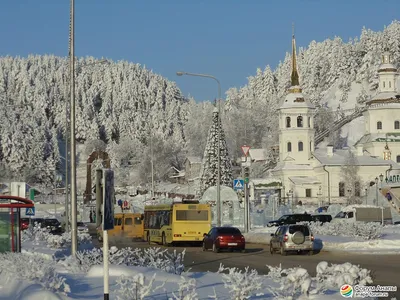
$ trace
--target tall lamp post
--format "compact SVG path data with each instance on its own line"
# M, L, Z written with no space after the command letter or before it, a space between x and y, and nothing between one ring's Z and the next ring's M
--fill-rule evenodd
M221 96L221 88L220 81L215 77L211 75L191 73L179 71L180 72L176 72L177 76L184 76L182 75L210 78L216 81L218 85L218 102L217 106L218 112L218 117L217 122L219 127L217 131L218 148L218 152L217 175L217 184L216 182L217 188L217 227L221 226L221 206L220 189L220 185L221 185L220 181L221 173L220 175L221 159L221 154L220 150L221 144L221 137L220 130L221 132L220 124L221 116L220 118L221 108L220 104Z
M375 205L379 204L378 203L378 184L379 180L377 176L375 179L376 193Z
M382 227L384 224L384 203L382 200L382 204L381 208L382 212L382 217L381 221ZM382 190L382 188L384 176L383 174L380 174L379 177L381 183L381 187L380 190Z

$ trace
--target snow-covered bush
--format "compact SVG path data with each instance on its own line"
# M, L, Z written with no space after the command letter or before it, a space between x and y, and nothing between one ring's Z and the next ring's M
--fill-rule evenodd
M31 226L26 230L22 232L21 241L32 241L36 245L41 244L39 243L45 242L48 247L52 248L59 249L63 247L71 245L71 232L66 232L60 235L55 235L50 233L50 231L46 228L41 228L39 224L36 223L34 226ZM84 233L78 232L78 244L86 244L91 242L91 237L88 233Z
M155 280L156 274L154 274L150 280L146 284L146 277L141 273L133 277L129 277L122 275L115 281L118 287L117 292L118 290L117 300L142 300L152 292L157 290L162 287L165 283L164 282L161 286L153 287L153 284Z
M69 293L70 289L69 285L65 282L66 279L57 273L55 269L55 263L53 259L49 259L42 255L35 255L35 253L5 253L0 255L0 273L6 278L12 278L18 280L23 280L32 281L41 285L46 289L54 292ZM28 265L29 269L26 269Z
M328 290L338 290L343 284L358 285L367 285L373 283L369 270L363 269L350 263L338 264L339 265L333 264L330 267L327 262L323 261L316 266L316 277L311 277L305 269L301 268L296 268L282 269L281 266L277 267L268 266L270 270L269 274L267 276L275 282L279 283L279 287L268 287L269 291L273 294L275 299L296 299L302 296L322 294Z
M379 223L352 222L329 222L323 223L315 222L311 222L309 225L311 229L314 234L323 235L345 236L352 237L359 237L365 240L379 239L382 235L383 226Z
M247 299L256 294L256 292L262 288L263 278L258 273L255 269L249 270L249 267L246 267L244 272L234 267L232 268L225 268L221 263L218 272L222 275L222 279L224 283L225 288L229 290L231 294L231 299L236 300L242 300ZM228 273L223 273L224 271L228 271Z
M178 291L176 295L173 291L173 294L172 292L173 298L169 298L169 300L196 300L198 299L198 295L196 289L196 280L192 278L192 279L187 280L184 276L181 276L181 280L178 285Z
M158 269L162 270L166 272L181 275L184 270L184 263L185 250L178 254L175 249L171 254L167 249L163 249L156 247L140 249L138 248L133 249L129 247L120 249L116 247L111 247L109 251L109 263L115 265L137 266L141 266ZM77 259L69 258L62 262L65 267L72 272L80 271L85 273L94 265L99 265L103 263L103 253L102 249L95 248L91 250L78 251L76 255Z

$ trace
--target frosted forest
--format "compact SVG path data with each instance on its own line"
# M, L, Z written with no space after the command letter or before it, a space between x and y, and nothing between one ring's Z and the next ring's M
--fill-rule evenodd
M143 182L150 181L150 143L152 143L155 175L158 180L164 179L172 167L181 170L186 156L203 157L213 116L214 100L199 103L194 99L185 97L175 82L162 77L143 66L125 61L104 61L91 57L78 59L76 69L76 122L77 142L85 147L86 153L78 153L78 158L86 161L85 155L94 150L106 150L110 155L113 168L129 166L138 170ZM29 183L47 183L53 181L54 169L63 172L64 140L69 138L66 121L66 109L69 99L68 58L49 55L39 56L32 55L27 57L0 57L0 104L2 108L2 121L0 125L0 165L2 178L23 180ZM318 107L315 122L317 132L326 129L337 116L327 104L326 96L329 90L336 89L342 93L340 101L344 103L348 100L348 92L353 82L362 83L364 87L356 99L360 106L377 88L377 70L383 48L388 47L393 54L394 61L400 61L400 22L396 21L377 33L364 27L359 37L345 42L339 37L319 42L314 41L298 51L298 61L300 80L304 94ZM241 155L240 146L244 144L267 149L278 142L278 123L276 111L285 95L290 82L290 56L288 52L274 71L268 66L257 69L244 87L233 87L226 92L222 106L221 120L229 155L233 160ZM273 164L273 156L268 152L269 161Z

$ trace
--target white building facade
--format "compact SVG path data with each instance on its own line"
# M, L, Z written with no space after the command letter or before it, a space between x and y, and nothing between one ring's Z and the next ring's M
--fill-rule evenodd
M375 180L387 179L394 170L400 170L400 165L390 159L394 156L400 158L400 103L395 103L397 92L396 87L398 86L396 69L391 61L389 52L385 52L382 58L382 64L379 69L380 88L377 94L368 104L369 108L365 113L365 135L356 145L355 149L336 149L332 146L321 148L314 148L314 122L315 106L303 97L297 69L295 39L293 35L292 42L292 63L291 86L285 99L279 110L279 161L276 167L271 171L274 182L280 182L276 187L283 201L295 204L300 202L304 204L308 203L317 204L346 203L350 197L364 197ZM397 144L391 141L392 135L398 131L399 140ZM350 175L354 172L354 178Z

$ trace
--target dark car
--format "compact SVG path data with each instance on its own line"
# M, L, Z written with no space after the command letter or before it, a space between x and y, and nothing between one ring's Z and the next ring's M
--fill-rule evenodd
M312 218L313 222L318 222L322 223L331 222L332 220L332 216L329 214L319 214L315 215L312 215Z
M52 234L62 234L63 232L63 230L61 224L57 219L53 218L48 218L50 219L44 219L42 224L41 227L43 228L47 228L50 232Z
M208 234L204 234L203 245L203 252L211 248L214 252L218 252L223 249L234 250L240 250L241 252L245 252L245 239L241 232L238 228L234 227L213 227Z
M44 218L32 218L31 223L32 224L35 226L37 226L42 227L43 221L44 223Z
M286 225L295 224L301 222L312 222L312 216L309 214L305 213L303 214L290 214L281 216L278 220L271 221L266 225L269 227Z
M25 230L29 228L30 220L29 218L21 218L20 221L20 228L21 230Z

